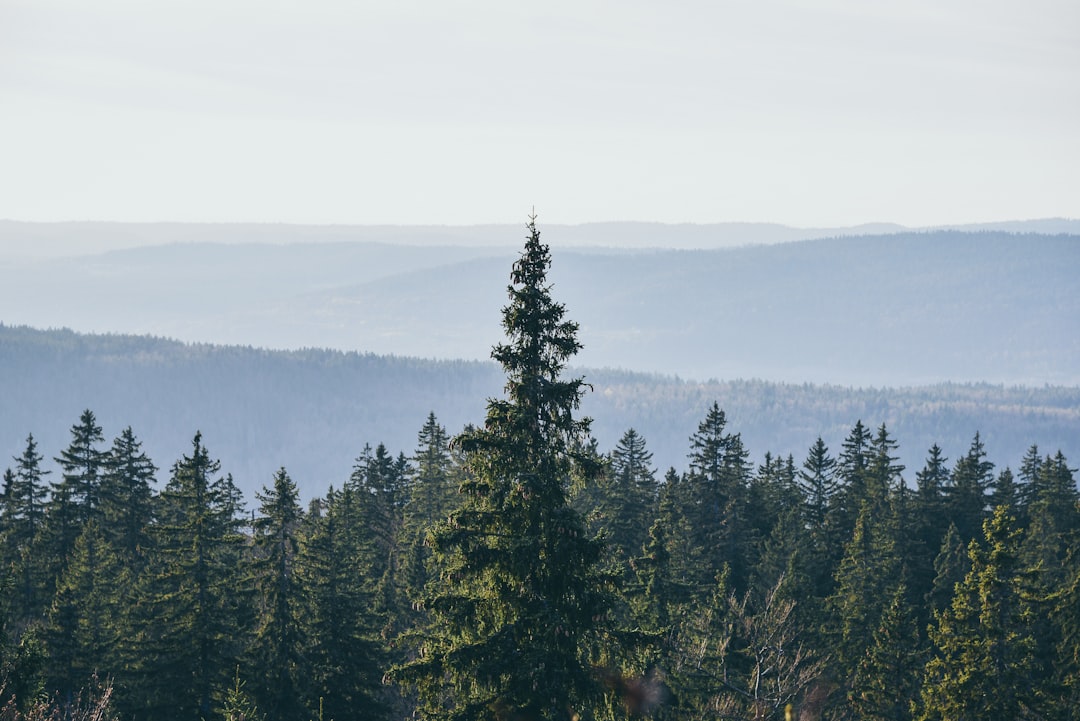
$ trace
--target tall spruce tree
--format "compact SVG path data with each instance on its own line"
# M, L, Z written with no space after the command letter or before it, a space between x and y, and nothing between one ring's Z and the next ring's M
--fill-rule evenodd
M106 455L96 446L105 440L102 431L92 411L87 409L81 415L78 423L71 428L71 443L55 460L63 468L60 484L63 488L63 494L76 509L75 521L80 526L88 520L98 511L103 462Z
M143 450L131 427L127 426L114 440L111 448L104 460L104 471L100 489L100 502L106 536L124 557L129 565L137 569L143 565L145 550L150 547L149 526L153 519L154 497L153 485L157 468Z
M364 550L364 529L352 485L347 485L340 491L330 489L325 499L314 502L306 517L297 562L297 574L305 602L303 620L304 657L309 665L309 672L304 675L302 694L313 715L340 721L361 721L384 718L388 710L380 692L384 657L377 639L380 625L373 615L365 578L370 575L370 554Z
M940 447L934 443L929 450L923 468L916 473L916 488L914 502L914 517L910 532L911 540L923 553L910 560L908 569L911 585L910 592L915 599L927 599L932 590L935 577L934 557L941 548L944 536L950 525L946 512L944 493L950 481L950 474ZM927 611L918 615L924 626L929 621L928 604L919 604Z
M835 517L830 512L834 505L839 488L839 484L835 476L836 464L822 438L818 437L809 450L797 479L804 495L804 519L808 545L804 569L813 585L815 598L823 599L829 595L833 588L833 572L840 559L846 539L841 536L841 530L835 523Z
M918 697L925 656L924 646L919 633L915 610L908 603L906 585L898 584L874 634L872 642L858 665L849 695L849 706L858 719L869 721L907 721L912 718L912 708Z
M873 634L900 578L901 567L896 552L895 536L885 519L875 517L868 504L864 504L863 510L857 518L852 538L845 548L845 554L836 572L836 588L827 605L831 611L832 648L834 655L833 666L838 676L845 684L850 683L861 659L869 648Z
M82 531L75 541L62 573L57 579L55 592L47 618L44 634L50 657L48 681L50 689L69 704L95 674L112 678L124 675L118 652L124 614L118 585L126 580L126 567L107 542L96 518L83 524Z
M964 542L980 538L983 521L987 518L988 493L994 480L994 464L986 459L986 450L978 432L976 433L967 454L958 460L952 474L952 484L946 488L946 504L952 521L956 526Z
M1035 639L1032 634L1027 575L1020 562L1019 551L1020 533L1006 507L999 507L984 523L984 541L973 540L969 546L971 569L961 583L957 584L951 605L936 616L929 633L936 655L926 664L920 718L924 721L975 721L990 718L1012 719L1041 718L1040 689L1046 679L1039 673Z
M837 461L837 479L840 486L834 496L834 501L832 505L830 523L838 529L838 534L844 543L851 539L857 519L870 495L868 472L871 456L870 446L872 437L869 429L859 419L842 444L842 449Z
M235 671L247 627L241 610L250 604L242 598L235 569L239 566L244 542L240 529L239 494L230 476L220 477L220 462L212 458L196 432L191 453L174 463L171 476L160 497L160 522L154 526L155 542L153 565L143 597L146 606L141 610L140 643L142 697L147 717L171 719L216 718Z
M39 615L48 602L46 590L48 584L46 564L39 551L48 492L43 478L52 472L41 468L43 457L38 451L34 436L29 434L23 454L15 457L16 467L13 477L8 481L7 505L8 513L7 529L8 544L13 562L17 569L14 593L13 615L17 618L27 618Z
M255 675L259 682L255 692L270 721L285 721L303 716L303 705L299 697L299 677L302 673L301 592L295 572L298 543L297 535L302 517L297 488L285 469L281 468L274 476L273 487L264 489L255 495L260 504L259 513L254 522L253 560L254 584L259 604L258 624L251 653Z
M657 488L654 469L651 465L652 454L647 450L645 439L632 428L625 432L611 454L608 470L603 479L595 485L598 489L596 513L600 524L606 532L610 551L621 564L626 564L639 553L647 539L648 529L654 516Z
M726 432L727 419L723 410L714 402L690 439L689 470L684 481L685 496L683 512L689 522L688 530L693 534L690 542L701 550L703 558L692 581L698 585L700 598L704 600L711 594L715 577L725 566L729 568L732 588L739 592L745 590L752 561L752 535L746 518L749 474L748 453L743 446L740 435Z
M577 324L565 318L565 307L552 299L546 278L551 258L531 217L525 248L513 267L503 322L508 341L495 347L491 356L507 371L506 399L489 399L485 425L458 437L470 476L462 485L463 504L431 533L434 554L442 569L442 580L424 604L438 619L415 661L394 668L393 677L419 688L423 717L445 719L591 719L604 691L593 665L608 662L599 646L610 601L596 570L603 548L587 536L582 518L567 503L571 475L581 460L591 465L580 472L589 478L599 467L579 453L589 429L589 420L574 417L586 388L583 378L562 379L566 362L578 351Z
M417 447L412 458L412 471L407 490L407 500L404 506L401 537L398 543L401 559L398 583L409 603L399 611L400 625L415 626L423 621L422 614L413 607L413 603L420 600L432 575L430 546L425 542L429 528L447 515L456 503L461 478L459 469L449 447L450 437L432 411L417 436Z

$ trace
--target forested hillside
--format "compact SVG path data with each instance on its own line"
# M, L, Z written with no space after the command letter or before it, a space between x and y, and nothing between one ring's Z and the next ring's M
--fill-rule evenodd
M848 418L840 438L826 441L798 405L816 389L752 383L722 387L759 393L759 407L793 418L802 439L797 456L754 447L717 400L688 412L685 403L700 387L621 373L605 386L567 365L580 349L579 328L546 283L550 256L534 226L513 268L496 367L314 352L280 353L2 327L4 348L5 418L34 403L81 402L94 385L122 397L109 431L91 408L76 412L63 442L45 446L31 428L21 433L0 497L0 714L13 720L59 718L170 721L449 719L567 721L659 719L1080 719L1080 494L1068 456L1036 437L1006 466L991 461L990 438L975 431L955 452L933 442L910 466L899 456L900 432L880 418ZM433 412L417 416L411 440L397 449L372 442L342 474L301 496L288 459L246 494L209 434L190 429L177 452L153 456L131 417L148 407L159 420L181 411L211 422L237 403L246 433L261 415L289 415L287 387L334 421L290 431L309 442L358 407L381 417L393 397L455 398L437 379L478 391L490 381L500 386L491 399L474 398L475 425L450 431ZM684 440L685 463L666 471L657 464L647 436L627 426L610 445L593 443L582 399L608 399L592 413L644 410L663 420L648 392L682 388L681 413L696 413ZM913 391L909 403L932 418L950 403L979 415L990 399L1011 418L1066 419L1075 434L1076 389L1004 389L970 386ZM339 402L303 392L306 375L333 375ZM867 412L888 413L888 392L867 391ZM354 397L374 376L392 395Z
M580 324L583 347L577 364L668 374L697 380L746 378L883 387L978 381L1008 383L1080 385L1080 236L1021 235L998 232L932 232L832 238L719 250L563 249L551 279ZM278 244L187 243L119 251L92 256L0 262L0 306L6 323L164 336L189 341L293 349L313 347L431 358L484 360L499 335L497 313L504 288L501 271L513 257L509 247L421 246L371 242L281 243L289 235L281 229ZM681 226L656 226L653 236L658 246L685 233Z
M182 453L195 430L201 430L241 489L249 496L286 464L305 498L345 479L365 445L384 443L392 452L407 452L423 419L432 411L452 433L481 420L486 399L500 394L503 382L494 363L428 360L321 350L278 352L242 347L187 344L156 338L38 330L0 325L0 459L18 455L28 433L33 433L49 459L67 443L67 428L86 409L93 410L108 435L130 424L158 463ZM919 466L931 444L939 443L949 458L958 458L979 431L995 464L1016 466L1030 444L1080 456L1080 389L1069 387L1006 387L986 384L944 385L892 389L783 384L760 381L691 382L668 377L619 371L584 369L582 373L594 389L582 400L601 448L610 450L627 429L633 428L647 439L658 467L685 469L688 438L707 409L717 401L758 462L765 453L801 458L818 435L835 448L857 420L874 427L885 422L900 444L897 454L910 469Z

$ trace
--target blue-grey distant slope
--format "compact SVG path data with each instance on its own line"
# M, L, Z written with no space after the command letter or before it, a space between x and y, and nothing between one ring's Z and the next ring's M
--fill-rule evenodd
M130 424L163 474L186 451L196 430L203 432L204 442L250 498L283 465L308 496L322 494L330 484L340 487L366 444L385 443L393 454L414 452L417 434L431 410L455 434L468 422L482 423L487 398L501 395L504 378L494 362L441 361L322 350L275 352L243 347L188 344L157 338L116 335L92 335L0 325L0 469L10 466L32 432L47 460L57 455L70 441L69 430L84 409L92 409L110 440ZM1071 459L1080 458L1080 387L1009 387L985 384L953 384L894 389L739 381L698 383L657 375L579 368L592 389L583 402L602 450L610 450L630 426L644 436L661 472L670 466L685 470L689 439L714 401L727 411L730 431L740 433L755 465L769 452L801 462L818 435L836 452L857 420L873 428L884 422L896 440L910 486L932 443L939 443L950 460L961 457L978 431L994 463L1016 467L1031 443L1050 453L1061 450Z
M946 231L831 238L713 250L555 249L550 276L557 296L581 325L581 364L671 374L694 379L758 378L781 381L894 386L948 381L1070 385L1080 383L1080 236ZM182 243L72 258L8 261L0 265L0 322L101 332L147 333L187 340L288 349L320 347L431 358L485 359L500 335L499 317L514 249L488 246L420 246L365 242L267 244ZM679 226L658 226L656 240L681 232Z

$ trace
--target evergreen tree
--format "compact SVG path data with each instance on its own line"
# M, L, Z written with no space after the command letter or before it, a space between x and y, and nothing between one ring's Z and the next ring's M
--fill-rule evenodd
M851 538L857 518L861 512L863 504L869 499L871 494L868 472L871 456L871 432L858 420L842 444L842 449L837 461L836 475L839 486L831 509L832 523L837 530L838 536L845 541Z
M929 622L932 609L940 610L951 601L953 584L961 580L966 572L966 559L955 565L958 575L941 576L944 584L935 594L935 579L941 569L935 565L935 558L942 549L949 526L956 535L948 544L953 560L966 558L966 551L954 525L949 520L945 497L946 488L951 484L951 475L941 448L935 443L930 448L922 469L916 473L916 488L913 501L914 509L910 535L920 552L913 557L906 557L911 596L918 601L920 628Z
M782 516L802 515L804 499L796 482L796 474L793 457L789 456L786 460L767 451L763 460L750 480L746 496L747 500L745 513L753 542L759 546L772 532ZM773 584L769 582L764 588L772 588Z
M104 471L100 489L101 512L104 519L103 528L113 545L124 557L130 566L141 567L145 549L150 547L149 527L153 519L154 494L152 486L157 469L143 451L140 443L129 425L115 440L104 460Z
M609 550L622 566L639 553L647 538L648 530L654 516L657 488L654 470L651 465L652 454L647 450L645 439L632 428L626 431L612 452L606 474L592 486L596 490L597 500L596 516L605 532Z
M909 603L906 586L900 583L894 590L890 601L873 636L872 643L858 665L849 695L850 706L858 718L867 721L907 721L912 718L912 709L918 697L925 656L915 611Z
M118 655L124 613L118 602L120 591L118 586L126 577L124 564L111 549L96 519L90 519L74 543L70 557L57 583L44 634L50 657L48 687L67 703L72 703L81 688L94 676L111 677L121 670Z
M301 592L295 572L298 545L297 534L302 515L296 486L282 467L275 475L273 488L265 488L255 496L260 503L259 514L254 523L253 570L260 611L252 651L255 672L261 681L257 695L270 721L284 721L301 717L303 706L298 695L298 677L303 673L301 655Z
M702 550L702 562L693 570L692 580L707 598L715 577L725 565L730 568L732 587L741 591L747 587L749 568L753 565L752 550L753 541L746 519L747 491L749 476L748 455L738 434L726 433L726 416L715 401L690 439L689 470L684 481L686 494L684 512L692 535L690 542Z
M898 457L893 455L899 445L889 434L884 423L882 424L872 442L865 476L867 485L865 502L871 502L879 510L884 507L890 494L902 481L901 475L906 466L897 463Z
M833 572L839 561L845 540L840 537L840 528L835 525L835 516L830 512L834 505L839 486L835 476L836 462L830 455L826 445L820 436L809 450L797 479L804 496L804 521L807 533L808 552L805 559L805 570L813 584L815 598L823 599L831 593L833 586Z
M636 599L636 614L651 630L666 634L670 627L672 616L669 610L672 605L688 601L686 592L680 593L676 580L671 577L670 556L666 546L666 534L662 520L656 519L649 530L649 538L643 545L641 555L634 559L633 567L639 581L641 593Z
M1052 619L1056 632L1053 660L1051 666L1053 674L1049 688L1057 693L1057 698L1048 700L1047 716L1065 719L1080 719L1080 555L1075 550L1068 560L1065 581L1049 598Z
M951 604L956 585L962 581L970 570L970 560L967 550L955 525L950 523L947 529L939 551L933 562L934 577L926 598L926 604L931 613L943 611Z
M1021 493L1010 468L1006 467L998 475L989 498L989 504L993 507L1006 506L1015 517L1019 516L1019 505Z
M370 575L369 557L361 548L363 532L353 488L348 485L339 492L330 489L325 500L312 504L301 538L297 567L298 584L304 589L305 609L303 626L304 654L310 670L305 676L303 694L312 716L320 708L326 718L336 721L363 721L385 717L388 708L380 697L383 657L377 638L379 624L373 617L369 595L365 591L365 577Z
M926 665L920 718L926 721L972 721L990 718L1017 719L1042 717L1038 705L1040 683L1035 654L1035 641L1031 635L1029 599L1019 557L1020 531L1012 527L1013 521L1005 507L999 507L984 524L985 547L975 540L969 546L971 569L956 591L949 608L935 615L936 621L929 631L936 653Z
M603 549L586 535L582 518L568 505L569 480L590 421L573 417L584 392L584 380L560 378L567 360L578 351L577 324L565 319L565 307L553 301L545 278L551 259L532 219L524 251L514 266L502 323L508 338L491 353L507 372L506 398L489 400L485 426L458 437L471 476L462 484L463 504L432 532L433 549L443 571L443 582L425 603L439 621L417 659L393 670L395 678L419 686L424 717L458 719L552 719L589 718L603 695L593 664L609 662L598 645L610 603L595 569Z
M895 536L883 519L876 518L867 503L858 517L852 539L845 547L845 554L836 573L836 590L827 602L831 612L831 645L835 659L833 665L839 678L846 684L850 682L872 639L872 635L896 586L901 580L901 567L896 554Z
M77 510L75 516L77 528L94 516L99 506L99 494L104 454L95 446L104 441L104 437L93 413L88 409L81 414L79 422L71 428L71 443L55 460L62 467L61 488L54 490L54 495L63 495Z
M994 464L986 460L986 450L977 432L967 453L958 461L952 473L952 484L946 488L946 500L950 518L956 526L964 542L979 538L983 522L987 516L988 494L994 479Z
M425 542L429 528L447 515L456 503L460 475L449 447L450 440L446 430L438 421L433 411L418 434L416 451L413 456L412 475L408 487L408 499L403 509L402 536L398 546L403 549L403 583L405 593L410 602L420 599L430 578L430 549ZM416 623L420 620L415 613L410 613L409 623Z
M237 587L236 572L243 550L238 493L230 477L219 478L220 462L212 459L202 442L201 433L195 433L191 455L182 457L172 468L171 477L160 497L160 522L154 526L155 544L152 574L143 596L149 607L141 610L140 646L143 710L150 718L183 719L217 717L240 654L240 642L246 629L241 609L249 604L241 602L243 589Z
M438 421L432 411L417 436L417 447L412 458L412 476L408 486L408 497L404 509L404 525L407 537L422 539L428 528L436 522L444 519L446 514L455 504L459 480L450 450L450 438L446 430Z
M407 458L401 454L395 459L381 442L374 450L367 446L357 461L350 479L365 533L364 551L370 555L362 561L364 567L369 568L368 588L376 610L382 619L380 634L389 647L403 629L399 621L405 619L405 610L410 605L403 585L401 548L404 526L404 509L408 496L407 482L410 471Z
M1026 510L1038 486L1039 480L1039 473L1043 459L1036 444L1032 444L1028 449L1021 462L1018 473L1020 488L1020 506L1025 515L1018 516L1022 526L1026 526Z
M1028 510L1029 526L1021 544L1022 563L1030 575L1033 595L1040 601L1041 607L1032 622L1032 630L1037 646L1036 657L1043 660L1056 659L1055 663L1048 663L1047 673L1054 686L1050 694L1056 698L1064 696L1070 689L1077 691L1078 680L1070 676L1077 674L1077 659L1058 655L1062 639L1073 634L1068 627L1076 613L1063 612L1060 602L1072 582L1071 575L1075 573L1080 551L1080 493L1077 489L1073 469L1069 468L1063 455L1059 452L1055 457L1047 457L1040 465L1032 484L1033 490ZM1080 714L1077 708L1062 707L1060 711Z
M39 615L48 602L47 594L46 559L41 558L38 551L45 513L46 500L48 492L43 478L52 471L42 469L40 464L44 457L37 451L37 445L32 434L27 437L26 447L22 455L15 457L16 465L14 476L7 480L7 538L12 560L18 570L14 589L15 601L13 615L18 618L29 618Z

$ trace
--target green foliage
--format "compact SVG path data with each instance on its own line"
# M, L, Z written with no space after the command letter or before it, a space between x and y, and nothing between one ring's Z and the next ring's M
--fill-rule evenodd
M302 597L296 574L298 547L297 536L302 519L297 487L282 467L275 475L272 488L266 488L255 497L260 502L259 515L254 521L251 569L258 607L256 628L249 653L254 671L258 678L258 696L269 713L270 721L283 721L300 717L304 708L299 693L303 672Z
M858 663L849 693L850 707L858 719L869 721L906 721L912 718L912 712L918 697L925 659L924 642L919 632L917 618L908 598L906 585L897 585L874 633L872 642Z
M220 463L210 457L199 432L192 441L192 452L175 463L169 481L159 499L160 522L153 527L156 542L143 596L154 612L141 617L137 640L141 663L140 695L153 718L215 718L242 649L239 640L247 620L242 612L251 602L243 597L245 589L237 584L234 570L239 566L244 539L239 533L239 500L230 476L219 477Z
M297 562L298 585L305 590L303 620L304 654L307 670L304 675L303 696L310 710L323 707L327 719L342 721L383 718L387 709L379 694L385 659L380 644L376 642L378 627L365 581L371 575L370 560L364 549L365 528L361 525L355 494L349 485L341 491L330 490L324 500L314 502L305 520Z
M963 582L957 585L950 607L937 614L929 635L936 653L926 664L920 715L922 720L965 721L992 717L1018 719L1039 716L1039 687L1044 683L1035 655L1036 644L1032 634L1030 597L1026 587L1028 583L1019 558L1020 531L1016 529L1006 507L999 507L984 524L984 544L974 539L969 546L971 568Z
M585 388L583 379L562 380L565 363L579 348L576 324L564 319L565 308L551 299L545 278L551 258L532 220L526 245L514 268L502 319L508 342L495 346L492 355L507 371L506 398L489 400L485 427L468 431L456 439L463 452L468 473L462 486L463 504L433 530L431 538L442 581L424 603L438 621L424 641L418 659L396 668L394 677L419 689L424 717L466 719L591 717L604 695L593 665L610 661L599 644L610 603L595 569L602 553L600 544L586 537L584 523L567 501L574 464L593 464L583 474L588 479L595 462L577 452L588 431L588 421L573 417Z

